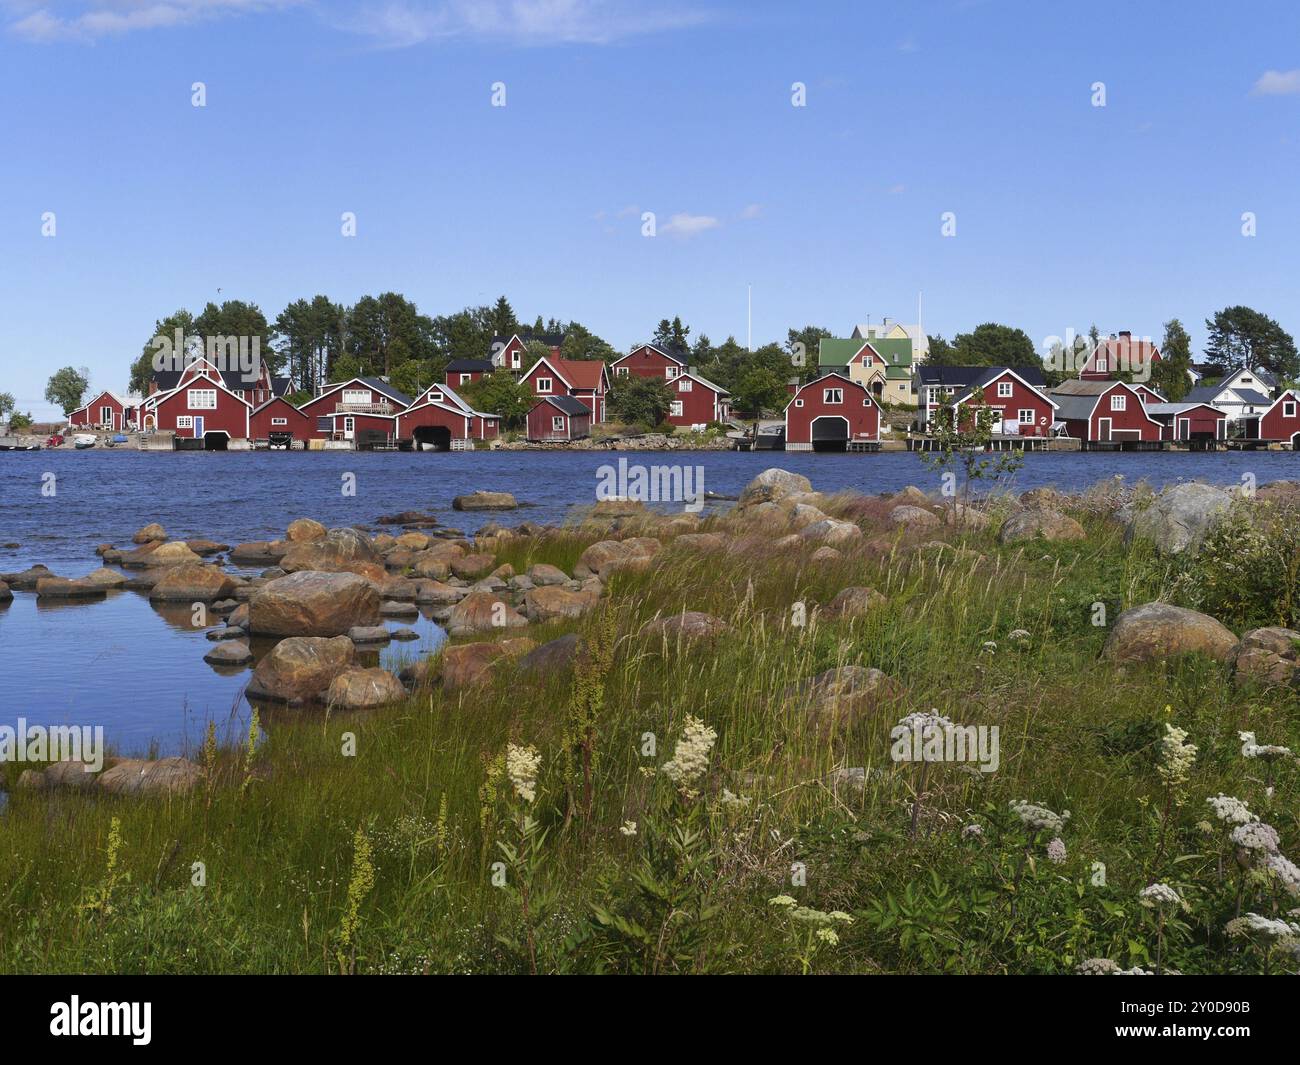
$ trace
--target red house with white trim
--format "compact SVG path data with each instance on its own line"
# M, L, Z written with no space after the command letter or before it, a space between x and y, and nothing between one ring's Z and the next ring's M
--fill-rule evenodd
M374 377L356 377L347 381L328 384L320 394L300 406L300 410L313 422L312 436L319 439L354 440L361 433L383 432L391 439L395 439L395 416L409 407L413 400L382 379Z
M1163 439L1173 441L1221 440L1226 438L1227 413L1207 403L1201 402L1146 403L1145 409L1150 416L1161 422L1164 427Z
M478 359L455 359L448 363L445 372L444 383L453 388L458 388L476 381L493 373L495 368L490 360Z
M730 416L730 392L689 369L675 376L668 385L674 397L666 419L673 426L687 427L727 421Z
M526 334L516 333L509 336L494 336L492 339L490 360L495 368L504 368L517 374L522 372L528 357L526 349L530 342L539 342L547 346L555 359L560 358L565 334Z
M992 430L996 436L1049 437L1056 418L1057 404L1048 393L1032 384L1010 367L994 367L978 378L953 401L951 408L959 428L965 431L975 425L975 409L988 409L993 413Z
M306 413L291 404L281 395L266 401L250 413L249 428L250 439L256 441L269 441L274 433L281 440L285 434L293 441L304 441L317 435L314 422Z
M1084 380L1114 380L1119 373L1129 373L1141 376L1148 375L1155 365L1161 361L1161 355L1152 341L1144 339L1134 340L1130 331L1120 331L1116 336L1100 338L1095 349L1080 370L1079 377Z
M426 390L403 411L395 416L395 434L399 441L411 440L420 449L446 450L453 440L489 440L498 437L500 429L499 415L477 411L447 385L434 385Z
M1261 417L1259 437L1264 440L1275 440L1288 442L1294 451L1297 447L1297 436L1300 432L1300 392L1294 389L1288 389L1281 394Z
M633 348L629 353L609 364L615 382L619 376L631 376L661 378L671 381L687 370L687 359L669 350L650 343L646 343Z
M138 395L123 396L109 390L103 390L91 400L68 415L69 426L85 428L101 428L114 431L122 431L137 428L139 408L143 401Z
M785 408L785 449L799 451L844 451L851 444L879 443L882 410L868 388L837 372L830 372L801 385Z
M1133 386L1121 381L1073 379L1063 382L1049 393L1057 406L1057 417L1065 426L1069 436L1078 438L1086 444L1126 445L1158 442L1164 438L1164 426L1148 412L1140 394Z
M593 423L603 423L606 418L606 395L609 389L609 377L606 363L600 360L568 360L542 357L521 378L539 398L554 395L568 395L581 401L592 413Z
M142 428L173 432L178 439L204 440L207 447L224 447L234 440L249 439L252 405L227 386L220 371L204 359L200 359L185 368L180 374L177 385L168 391L154 391L144 402L142 409Z
M583 438L589 435L591 424L591 412L581 401L569 396L549 396L538 400L527 416L527 439L534 442L563 441Z

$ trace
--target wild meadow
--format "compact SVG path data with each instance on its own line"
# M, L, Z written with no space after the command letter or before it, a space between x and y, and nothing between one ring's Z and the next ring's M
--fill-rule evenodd
M525 675L503 663L487 682L447 691L434 681L400 706L361 715L264 708L256 744L218 728L201 752L205 784L185 797L130 799L15 789L0 822L0 968L7 972L598 973L1295 973L1297 966L1300 765L1300 707L1294 689L1234 680L1232 665L1196 655L1120 667L1101 654L1115 617L1138 603L1222 603L1214 544L1199 556L1167 558L1124 536L1104 495L1064 500L1086 539L1000 544L996 532L1014 499L987 501L981 521L915 532L890 526L885 500L840 495L822 507L865 531L828 558L733 517L709 518L699 529L722 534L718 549L665 543L648 567L616 571L593 614L528 631L538 642L576 630L582 648L573 666ZM912 714L999 731L997 768L892 758L894 726ZM495 555L518 572L543 561L571 571L585 547L610 533L578 527L499 541ZM805 682L847 666L874 667L886 676L870 698L835 703ZM687 610L712 614L728 627L695 640L642 633L647 621ZM1269 584L1224 606L1231 629L1275 623ZM835 616L824 608L848 587L870 587L884 597L862 612Z

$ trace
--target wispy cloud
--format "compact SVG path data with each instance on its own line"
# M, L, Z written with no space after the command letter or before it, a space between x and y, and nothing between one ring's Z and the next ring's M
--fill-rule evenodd
M684 238L691 237L710 229L716 228L722 224L717 217L705 215L693 215L685 212L672 215L667 223L659 227L659 233Z
M367 5L334 21L337 26L370 37L385 47L406 47L432 41L460 38L476 38L526 46L566 44L606 45L636 36L695 27L712 20L710 12L669 3L635 3L630 0L438 0L429 3L416 0L391 0L385 3Z
M59 12L53 3L43 5L9 2L5 6L18 17L9 23L10 33L26 40L41 43L75 40L90 41L145 30L173 28L231 15L269 11L299 4L303 0L90 0L84 3L61 3Z
M1258 95L1281 95L1300 94L1300 68L1287 71L1269 70L1259 77L1252 89L1252 93Z

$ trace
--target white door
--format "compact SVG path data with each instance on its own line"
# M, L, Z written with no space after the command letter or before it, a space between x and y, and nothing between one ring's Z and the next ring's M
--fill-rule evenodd
M344 418L344 431L343 433L344 439L351 440L354 438L355 428L355 419L349 416Z

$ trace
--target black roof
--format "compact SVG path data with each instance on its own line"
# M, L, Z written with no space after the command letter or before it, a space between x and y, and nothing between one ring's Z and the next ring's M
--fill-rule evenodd
M634 346L632 350L634 351L642 347L651 347L684 365L688 363L691 356L687 349L651 341L647 341Z
M246 380L240 371L218 371L224 387L233 392L251 391L258 382ZM169 392L177 387L185 370L162 370L153 372L152 379L157 384L159 392ZM271 377L272 393L275 397L283 395L289 391L290 379L286 377Z
M1042 387L1045 383L1041 368L1034 366L1013 366L1009 367L933 365L921 362L914 368L920 385L969 388L995 370L998 374L1008 368L1028 384L1037 387Z
M472 372L491 373L495 369L491 360L467 358L451 360L446 367L446 371L463 373Z
M574 416L591 415L591 410L575 397L565 396L544 397L544 401L565 413Z

